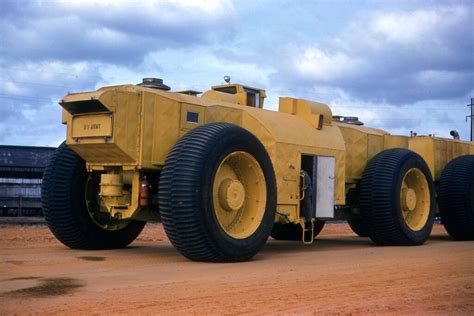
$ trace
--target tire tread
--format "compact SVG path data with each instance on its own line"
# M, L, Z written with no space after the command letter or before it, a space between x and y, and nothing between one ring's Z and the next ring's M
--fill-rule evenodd
M361 220L364 224L368 235L377 245L418 245L423 243L428 238L434 218L434 193L433 181L430 174L427 175L432 195L432 203L427 225L430 225L426 236L420 239L415 239L404 230L399 223L398 212L395 206L395 201L398 197L394 196L395 185L399 178L399 171L403 163L411 159L418 159L425 167L428 171L426 164L419 155L407 149L401 148L396 148L383 151L370 160L363 175L360 185L360 204Z
M474 182L472 178L474 175L474 156L470 155L458 157L450 162L443 171L440 179L439 192L439 207L443 225L451 237L456 240L474 240L474 205L472 205L473 198L470 194Z
M56 238L65 245L74 249L112 249L125 247L139 236L146 222L132 221L123 229L119 231L110 232L100 229L92 220L87 218L88 214L82 216L74 211L81 205L73 205L75 199L74 194L82 191L76 187L84 184L75 182L78 178L81 179L86 176L85 164L84 160L63 143L53 154L44 172L41 190L41 194L42 208L45 219L51 231ZM87 212L84 209L79 211Z

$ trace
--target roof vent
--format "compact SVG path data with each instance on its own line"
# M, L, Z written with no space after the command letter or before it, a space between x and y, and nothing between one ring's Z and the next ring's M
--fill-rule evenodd
M169 91L170 89L170 87L164 84L163 83L163 79L155 78L143 78L142 83L137 84L137 86L140 86L150 88L161 89L159 90Z
M457 140L461 139L460 138L458 131L454 130L452 130L451 129L450 134L453 138L453 139Z

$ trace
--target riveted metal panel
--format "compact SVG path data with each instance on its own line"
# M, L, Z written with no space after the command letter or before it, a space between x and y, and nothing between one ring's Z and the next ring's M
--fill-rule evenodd
M452 140L434 137L425 136L411 137L409 143L409 149L414 151L421 155L429 167L434 180L438 181L446 165L452 160L457 157L470 154L471 151L474 146L474 143L456 140Z
M391 135L384 135L384 149L397 148L408 148L408 143L409 137L405 136Z
M384 148L384 140L383 136L377 135L370 135L370 133L367 137L367 161L368 161L374 157L377 153L381 152Z
M205 123L205 108L201 106L190 104L184 103L181 105L180 128L183 130L189 130L194 128Z
M367 133L351 128L351 126L341 126L340 128L345 141L346 151L346 179L359 179L361 178L367 162Z

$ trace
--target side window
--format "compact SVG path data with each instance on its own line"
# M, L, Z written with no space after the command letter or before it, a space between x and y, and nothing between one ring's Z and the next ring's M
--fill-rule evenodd
M253 90L247 89L245 89L246 92L247 106L256 107L260 107L260 96L259 92Z
M215 89L215 91L224 92L222 93L236 94L237 92L237 90L235 86L231 86L227 87L223 87Z

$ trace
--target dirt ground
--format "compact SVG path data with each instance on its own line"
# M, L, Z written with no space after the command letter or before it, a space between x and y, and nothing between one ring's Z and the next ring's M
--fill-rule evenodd
M345 224L328 224L316 242L309 246L294 242L269 241L264 249L250 262L234 264L216 264L191 262L180 256L168 242L160 224L149 224L139 238L128 249L105 251L85 251L71 250L58 243L43 224L0 224L0 315L39 313L84 314L94 313L105 314L298 314L331 313L378 314L385 313L474 314L474 242L455 242L450 240L442 226L436 224L431 238L425 245L416 247L376 247L368 239L356 237Z

